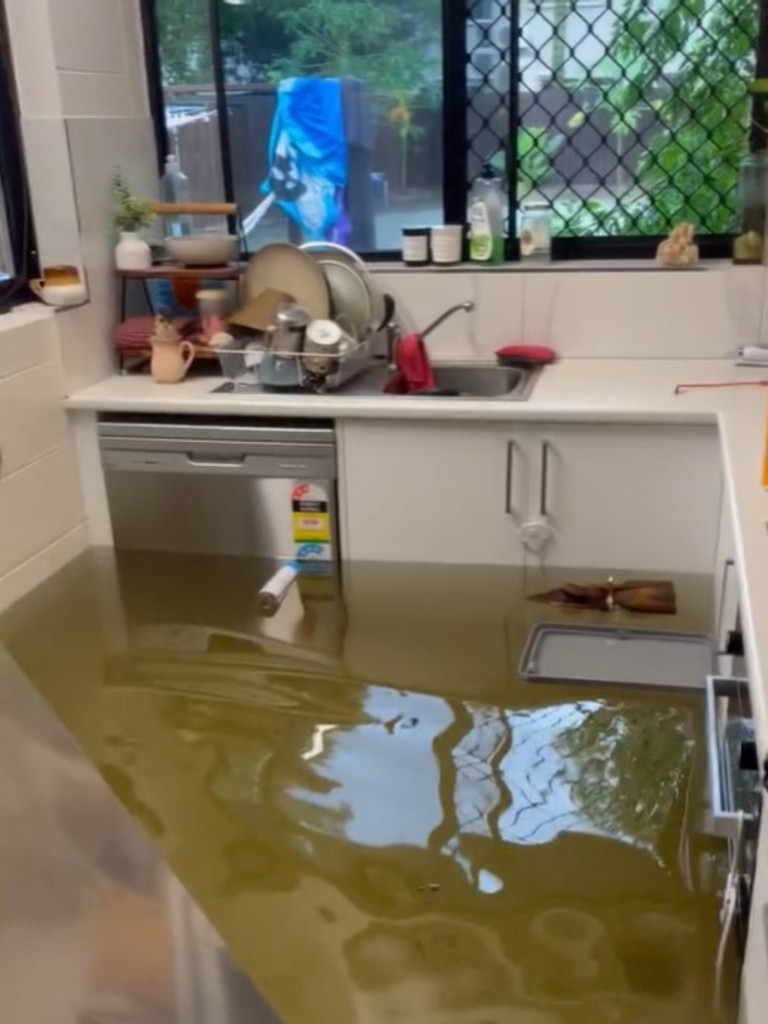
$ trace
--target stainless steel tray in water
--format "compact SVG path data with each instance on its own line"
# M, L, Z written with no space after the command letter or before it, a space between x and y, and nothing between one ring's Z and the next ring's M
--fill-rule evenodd
M678 689L704 689L707 676L713 674L716 654L712 640L705 635L615 627L603 627L541 623L534 628L528 638L519 666L520 675L529 681L619 684Z

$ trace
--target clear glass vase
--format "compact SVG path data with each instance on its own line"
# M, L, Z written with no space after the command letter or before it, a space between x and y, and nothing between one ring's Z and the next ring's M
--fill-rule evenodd
M734 262L747 264L763 262L765 251L766 223L768 215L768 151L765 150L748 154L743 160L740 168L738 197L739 207L739 233L734 241L733 254Z

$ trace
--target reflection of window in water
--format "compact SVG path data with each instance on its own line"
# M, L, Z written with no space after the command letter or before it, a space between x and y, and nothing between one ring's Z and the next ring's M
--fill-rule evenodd
M620 706L599 702L581 702L514 712L484 708L472 709L472 726L455 750L457 831L493 835L504 842L535 844L548 842L565 832L600 835L653 851L671 811L685 792L692 745L689 716L678 710Z

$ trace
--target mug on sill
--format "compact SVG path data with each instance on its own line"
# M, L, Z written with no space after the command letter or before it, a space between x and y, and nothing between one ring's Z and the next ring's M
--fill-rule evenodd
M56 307L66 307L80 304L86 301L88 296L86 286L77 268L68 264L43 268L42 277L28 280L29 287L37 297L49 305Z

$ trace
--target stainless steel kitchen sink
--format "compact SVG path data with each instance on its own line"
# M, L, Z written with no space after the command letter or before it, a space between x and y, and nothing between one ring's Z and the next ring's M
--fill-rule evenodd
M473 397L498 397L509 396L524 388L527 383L532 381L532 374L523 369L502 367L494 365L462 364L439 364L434 366L436 388L454 391L460 396Z
M435 391L390 397L401 397L405 400L414 397L421 398L425 397L467 399L501 399L511 401L526 401L531 395L540 371L536 368L529 369L523 368L501 367L495 364L472 362L434 363ZM383 364L375 364L334 393L348 396L363 397L379 396L383 393L385 384L392 372ZM260 383L228 382L216 388L215 392L263 393L267 390Z
M514 401L526 401L530 396L539 373L538 367L531 369L504 367L489 363L468 362L434 363L435 390L429 393L399 396L404 398L417 397L504 399ZM380 394L391 373L386 367L376 365L349 383L342 391L348 395L369 395Z

